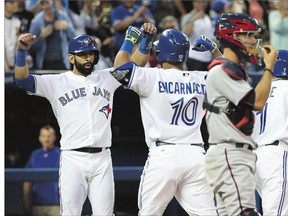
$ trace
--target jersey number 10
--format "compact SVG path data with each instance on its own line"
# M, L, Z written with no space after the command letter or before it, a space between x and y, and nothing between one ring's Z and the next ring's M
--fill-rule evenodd
M183 123L189 126L194 125L196 120L196 116L198 104L198 99L195 97L191 98L185 105L184 100L184 99L183 97L177 101L173 103L171 103L172 109L174 109L174 113L170 124L174 125L178 125L179 118L180 119L184 122Z

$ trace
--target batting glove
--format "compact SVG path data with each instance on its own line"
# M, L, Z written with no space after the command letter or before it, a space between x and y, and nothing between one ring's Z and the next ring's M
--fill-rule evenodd
M148 55L149 54L151 49L153 45L153 41L155 36L157 32L156 32L152 34L151 34L147 32L146 33L142 27L141 29L142 33L141 38L141 42L139 44L139 51L144 54Z
M141 38L141 30L136 27L132 26L129 26L127 30L126 31L125 40L127 40L131 41L134 45L138 43Z
M207 37L203 35L200 36L195 40L193 45L192 50L201 51L199 52L210 51L211 53L214 52L217 48L217 44L213 41Z

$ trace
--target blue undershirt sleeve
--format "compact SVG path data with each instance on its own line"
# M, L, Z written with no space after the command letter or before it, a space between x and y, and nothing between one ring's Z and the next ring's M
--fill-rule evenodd
M37 92L36 91L35 86L35 82L36 82L34 78L30 73L27 78L22 80L20 80L16 78L15 79L15 83L19 88L23 89L28 92L33 93Z

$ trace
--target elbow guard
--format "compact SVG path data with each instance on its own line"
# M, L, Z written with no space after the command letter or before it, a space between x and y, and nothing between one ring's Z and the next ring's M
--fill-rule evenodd
M32 75L30 73L27 78L22 80L20 80L16 78L15 79L15 83L19 88L23 89L28 92L35 93L35 81Z
M114 78L118 80L122 85L127 86L129 84L132 72L135 65L134 63L130 62L127 63L116 68L114 71L110 72Z

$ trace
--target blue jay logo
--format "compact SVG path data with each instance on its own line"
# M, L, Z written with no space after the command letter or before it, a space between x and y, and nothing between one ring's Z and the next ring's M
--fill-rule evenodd
M86 39L82 40L83 41L81 42L87 46L91 43L91 39L89 38L84 38Z
M102 107L99 111L105 114L105 115L108 120L109 114L110 112L111 114L112 109L111 109L109 104L105 105L107 106Z

